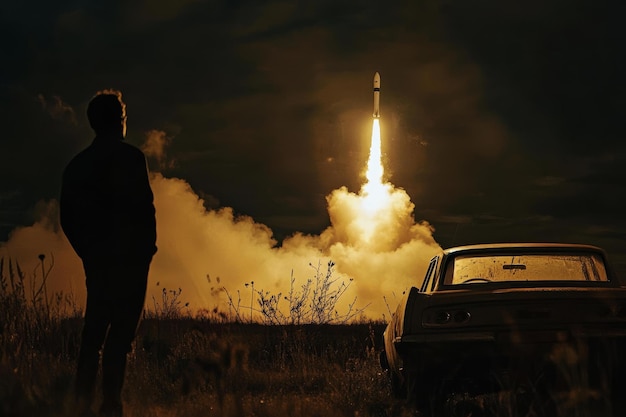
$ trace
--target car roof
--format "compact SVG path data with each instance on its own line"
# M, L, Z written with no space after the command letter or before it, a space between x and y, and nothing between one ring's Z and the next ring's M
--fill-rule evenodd
M460 252L478 252L482 251L489 252L493 251L497 252L501 251L518 250L526 251L527 250L542 250L551 251L549 250L562 251L566 250L581 251L596 252L605 253L603 249L599 247L591 245L583 244L557 243L493 243L489 244L477 244L452 247L444 250L442 254L447 255L456 254Z

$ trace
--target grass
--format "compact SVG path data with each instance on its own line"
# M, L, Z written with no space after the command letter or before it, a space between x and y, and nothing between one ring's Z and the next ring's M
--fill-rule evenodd
M329 415L368 415L368 408L384 408L389 399L387 383L379 368L375 346L371 345L370 332L381 332L380 325L312 326L270 326L250 324L217 324L189 319L162 320L156 318L143 320L133 351L130 355L124 397L128 416L193 416L208 415L229 416L271 415L300 416ZM64 335L58 335L56 349L35 346L4 351L0 367L0 416L66 416L77 351L76 347L62 342ZM77 334L81 323L73 323Z
M142 415L157 410L167 410L181 416L206 415L206 410L212 410L215 415L231 416L264 415L352 415L356 412L363 413L370 404L384 403L389 400L388 389L377 362L376 347L371 345L370 333L381 331L382 325L308 326L272 326L253 324L216 324L191 320L177 320L166 323L155 320L146 320L143 324L133 357L134 366L127 379L129 385L139 388L128 393L128 403ZM167 337L154 337L159 332ZM154 384L155 379L164 383Z
M333 324L292 324L270 325L260 322L231 320L228 315L215 309L192 316L181 298L181 290L162 289L162 298L149 301L131 353L123 396L127 416L251 416L371 415L367 409L384 409L390 400L386 378L381 373L377 355L383 323ZM61 294L48 294L45 282L51 267L45 268L45 257L41 257L41 271L28 278L15 260L0 259L0 416L68 416L75 364L79 348L83 314L72 298ZM306 292L320 297L321 291L336 297L329 274L320 274L318 279L304 285L319 285ZM291 311L299 316L284 316L285 320L299 321L309 313L305 311L306 299L298 296L303 305ZM336 302L336 298L316 311L316 321L327 321L322 314L339 318L328 306ZM263 300L259 293L258 308L246 313L263 314Z
M283 298L290 309L283 317L270 309L272 316L255 320L241 320L253 313L265 314L263 297L272 295L257 291L257 307L246 310L239 304L230 306L236 315L208 309L192 316L181 297L182 290L163 289L161 299L150 300L131 353L123 395L126 417L263 416L340 416L379 417L424 415L392 396L388 379L381 369L378 361L384 322L345 321L346 315L338 315L333 309L306 311L312 301L301 294L340 294L344 286L334 287L331 272L321 273L317 267L313 281ZM82 324L82 312L70 295L48 294L45 288L46 268L44 258L37 276L26 277L16 261L0 260L0 416L37 416L70 417L70 398ZM540 392L538 383L527 385L525 391L515 384L503 382L504 390L491 394L472 394L463 389L447 393L433 400L436 417L500 416L505 417L604 417L612 412L604 396L586 385L586 369L573 352L564 347L554 351L551 361L564 378L566 389ZM331 324L333 317L340 323Z

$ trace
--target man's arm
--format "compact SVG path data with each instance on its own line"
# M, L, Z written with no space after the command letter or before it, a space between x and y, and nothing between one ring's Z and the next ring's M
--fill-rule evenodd
M133 235L131 239L134 243L135 247L130 250L151 257L156 251L156 225L155 210L153 202L153 194L150 184L146 159L143 153L138 149L133 147L129 163L123 179L121 179L124 188L123 195L123 203L128 211L129 216L127 220L132 222L130 226L133 231Z
M86 235L89 229L85 223L87 215L87 205L76 184L74 176L67 168L63 173L60 200L60 224L68 240L79 257L84 258L88 251L89 238Z

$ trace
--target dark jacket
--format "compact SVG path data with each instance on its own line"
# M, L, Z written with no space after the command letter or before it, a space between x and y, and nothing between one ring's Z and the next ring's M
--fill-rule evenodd
M113 260L149 262L156 251L156 225L152 191L150 187L145 156L139 149L116 138L96 137L91 145L74 157L64 170L60 203L60 215L61 225L71 245L84 262Z

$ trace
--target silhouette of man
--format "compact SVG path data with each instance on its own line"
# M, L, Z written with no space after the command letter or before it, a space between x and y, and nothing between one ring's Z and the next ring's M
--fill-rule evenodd
M88 120L96 135L91 145L74 157L67 166L63 174L60 204L62 228L75 251L82 260L86 276L87 300L80 351L77 365L75 390L79 412L89 412L93 401L100 354L102 348L102 380L103 400L100 411L105 415L122 416L121 394L127 359L144 304L149 266L156 251L156 231L155 212L145 156L139 149L124 142L126 131L126 110L119 91L107 90L98 93L89 103L87 111Z

